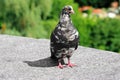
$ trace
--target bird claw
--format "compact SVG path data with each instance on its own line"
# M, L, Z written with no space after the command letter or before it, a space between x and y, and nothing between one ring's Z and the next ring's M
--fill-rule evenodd
M64 69L62 68L69 66L67 67L71 67L71 68L77 65L70 63L68 64L67 65L67 66L61 64L60 63L57 67L61 69Z
M71 67L73 67L77 65L70 63L66 66Z
M63 69L63 65L58 65L58 68Z
M58 68L63 69L63 65L59 64L58 67Z

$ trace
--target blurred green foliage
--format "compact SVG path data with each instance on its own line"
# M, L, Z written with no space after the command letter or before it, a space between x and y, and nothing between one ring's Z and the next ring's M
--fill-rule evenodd
M107 18L103 19L98 19L97 24L96 24L90 28L91 30L89 37L90 35L91 37L90 36L91 43L90 41L90 46L93 47L101 49L115 51L116 52L120 52L120 48L119 50L120 46L120 32L119 34L120 30L120 19L114 19Z
M47 35L46 30L45 32L44 27L42 21L42 20L46 19L49 14L50 14L52 2L51 0L0 0L0 22L5 23L7 27L6 29L7 29L5 33L9 33L10 31L10 34L14 34L15 31L15 34L18 33L22 35L23 36L38 37L36 38L41 37L45 37L42 35ZM46 4L47 1L50 4Z
M0 33L23 36L38 38L49 38L52 31L55 27L57 24L59 20L59 16L62 8L66 5L72 5L76 14L72 15L71 16L73 23L78 30L80 35L80 45L84 46L93 47L100 49L110 50L111 51L120 52L120 33L119 35L120 29L120 19L108 19L110 18L101 19L95 16L88 15L88 17L83 17L81 13L78 11L78 4L73 1L75 0L0 0Z

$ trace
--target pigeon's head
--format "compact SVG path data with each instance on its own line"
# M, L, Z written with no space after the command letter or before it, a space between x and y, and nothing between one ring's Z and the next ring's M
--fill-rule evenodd
M74 12L73 8L71 7L73 6L68 5L66 6L62 9L62 13L65 14L73 14Z

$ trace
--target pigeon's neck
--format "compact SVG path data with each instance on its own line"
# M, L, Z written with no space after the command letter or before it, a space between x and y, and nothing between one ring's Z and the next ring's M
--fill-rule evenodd
M60 21L59 19L60 24L64 25L63 26L63 27L67 27L67 25L71 23L70 15L68 14L61 14L60 17Z

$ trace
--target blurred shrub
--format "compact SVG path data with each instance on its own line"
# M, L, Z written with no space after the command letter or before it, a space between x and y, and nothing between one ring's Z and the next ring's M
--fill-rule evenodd
M53 19L49 19L51 20L47 20L43 21L43 25L45 30L47 33L46 38L50 38L50 36L53 30L56 26L58 22L59 21L57 21Z
M92 46L90 47L95 47L96 48L108 50L118 52L120 52L120 48L119 50L120 46L120 33L119 35L120 29L120 19L112 19L107 18L103 19L100 19L96 25L92 27L91 28L91 35L90 33L91 38L90 38L92 41L90 45Z
M16 32L20 32L22 36L26 36L29 35L30 32L30 36L34 36L34 37L36 36L34 35L39 33L37 31L41 32L40 33L39 35L41 35L38 37L41 37L44 32L42 28L43 28L43 25L41 23L42 19L46 19L46 17L50 14L52 2L51 0L0 0L0 21L3 23L7 24L6 27L7 25L7 29L13 29L15 31L16 29ZM29 28L28 32L27 30L28 33L26 33L26 29L27 29ZM29 30L33 30L31 29L36 30L32 32L32 31ZM50 4L46 4L47 1ZM12 32L15 34L17 33ZM35 33L36 34L33 34L31 33ZM37 32L38 33L36 33L35 32Z
M73 22L75 26L79 32L80 36L80 44L84 46L90 46L91 40L90 41L91 36L90 35L92 31L91 32L91 28L95 26L97 23L97 19L99 18L92 16L84 17L79 14L80 15L75 15L76 18L73 18Z
M116 52L120 52L120 33L119 35L120 29L120 19L115 19L117 18L112 19L108 18L101 19L97 17L93 17L95 16L91 17L89 16L85 18L81 17L79 20L79 24L76 25L77 28L80 34L81 40L80 39L80 44L84 46L92 47L100 49L112 51Z

